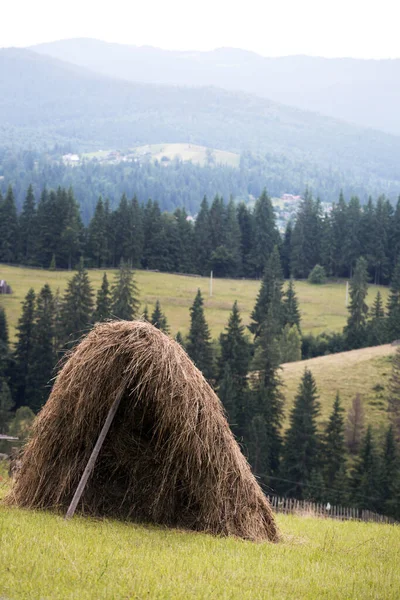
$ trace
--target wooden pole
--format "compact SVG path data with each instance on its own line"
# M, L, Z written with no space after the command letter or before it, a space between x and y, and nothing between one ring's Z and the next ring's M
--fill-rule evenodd
M92 472L97 458L104 441L121 401L124 392L123 388L116 397L110 409L105 422L97 440L82 476L65 517L66 521L73 517L77 506L87 483L88 479Z

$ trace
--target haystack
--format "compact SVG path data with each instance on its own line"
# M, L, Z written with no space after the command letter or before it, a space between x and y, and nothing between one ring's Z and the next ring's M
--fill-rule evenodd
M23 453L21 470L7 499L7 503L30 508L65 510L69 505L110 408L117 394L123 393L122 400L77 509L84 514L122 518L226 535L234 535L251 540L277 540L278 532L270 506L254 477L230 430L219 399L179 344L146 322L115 321L96 325L71 354L57 377L50 398L35 421L32 436Z

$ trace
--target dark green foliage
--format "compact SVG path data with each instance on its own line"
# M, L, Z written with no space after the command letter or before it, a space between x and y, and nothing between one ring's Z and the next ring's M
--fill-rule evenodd
M6 318L6 314L4 308L0 306L0 343L4 344L5 347L8 348L9 338L8 326Z
M280 359L281 363L293 362L300 361L302 356L302 339L297 325L290 326L288 322L283 329L280 337L279 338L279 345Z
M211 230L210 221L210 212L208 202L206 197L204 197L200 207L200 210L197 216L194 228L194 235L195 257L197 271L204 275L208 274L209 270L209 262L212 250Z
M300 498L304 497L303 486L307 486L311 482L311 478L316 479L316 472L321 470L319 451L320 441L317 429L317 417L319 413L319 405L316 384L311 372L307 368L302 378L290 417L290 425L286 433L282 467L283 478L288 480L285 484L287 494Z
M400 347L398 347L392 361L392 370L389 385L388 412L389 420L393 427L393 431L397 442L400 442Z
M365 301L368 291L368 281L367 264L364 258L360 257L357 261L353 277L350 283L350 296L349 315L344 332L348 349L354 349L362 347L366 344L367 330L367 320L368 307Z
M133 270L121 260L119 269L115 276L114 282L111 289L111 317L126 320L132 320L137 316L140 304L138 297L139 293L135 280Z
M97 291L96 308L93 315L93 322L100 322L105 320L111 318L111 298L110 294L109 285L106 272L105 274L104 272L101 288Z
M184 341L181 333L178 331L175 337L175 340L184 348L185 348Z
M186 348L188 354L195 364L203 373L206 378L210 380L214 378L213 353L209 329L204 314L203 299L199 288L194 301L190 309L190 317L191 321Z
M167 319L164 313L162 312L161 307L159 300L157 300L155 306L153 313L152 313L150 322L157 328L161 330L164 334L169 334L169 328L168 324Z
M387 333L388 341L396 340L400 338L400 259L398 259L395 266L392 280L390 286L390 290L387 305Z
M297 296L296 295L294 282L292 278L289 281L288 287L283 297L284 323L291 326L296 325L300 332L300 325L301 319Z
M17 340L14 353L14 367L12 375L12 389L17 408L25 404L25 399L30 397L31 391L29 380L29 367L32 357L34 318L36 296L32 287L28 292L22 305L22 312L17 325Z
M360 452L355 466L351 474L352 500L358 508L372 510L379 512L382 507L382 467L381 462L372 433L372 429L369 425L362 441Z
M17 258L19 234L18 220L13 189L9 185L4 201L0 193L0 262L11 263L17 262Z
M235 300L225 332L220 335L220 340L221 354L219 363L218 392L230 418L230 423L233 431L238 435L242 435L244 431L246 406L245 408L247 392L247 376L249 368L251 347L250 343L245 334L245 328L242 323L237 303Z
M344 433L344 424L343 409L340 402L339 392L337 393L329 420L324 433L322 451L323 449L323 472L326 489L326 496L331 503L337 503L337 497L338 487L341 483L341 479L345 475L346 465L346 453Z
M253 239L251 260L254 267L255 273L258 276L264 273L271 255L275 246L279 245L280 239L276 226L275 219L275 215L271 200L265 189L255 203L253 219Z
M37 243L36 236L37 227L36 218L36 204L32 185L29 186L19 219L20 241L20 248L19 255L21 263L26 265L35 264Z
M351 454L356 454L358 453L364 428L365 417L362 398L360 394L356 394L352 402L352 405L349 410L347 415L345 436L346 438L346 444L348 449Z
M321 243L321 234L322 230L321 223L321 213L319 200L314 200L310 191L307 189L305 193L299 209L291 238L291 273L294 277L301 278L307 277L312 269L320 261Z
M261 329L268 315L270 314L270 319L276 334L279 334L284 323L284 310L282 302L283 294L283 278L279 253L277 247L275 246L266 264L260 289L257 297L255 306L251 315L252 322L249 327L250 331L257 337L260 335Z
M94 214L90 222L87 233L87 254L93 266L98 268L103 267L109 262L109 254L110 250L108 247L107 216L102 198L100 197L96 205Z
M369 313L369 319L367 325L367 346L373 346L383 344L388 341L387 326L381 294L378 290L375 298L374 303Z
M91 325L93 312L93 291L89 280L88 273L84 267L83 261L81 261L77 272L69 281L62 302L60 312L61 323L62 329L61 333L62 337L61 341L63 346L68 347L73 346L82 335L88 331Z
M7 433L8 429L8 425L11 420L13 416L12 410L14 405L12 398L10 389L7 382L5 378L0 376L0 433Z
M394 433L393 427L391 425L387 431L383 450L382 465L381 490L383 512L391 516L396 519L400 519L400 459Z
M42 289L37 297L36 306L34 316L34 323L32 341L32 348L28 370L28 376L30 387L29 397L25 397L25 402L34 412L38 412L47 400L51 389L51 385L50 381L53 375L53 371L56 363L55 343L55 316L54 299L50 287L46 284Z
M311 271L308 277L308 279L309 283L316 284L322 284L326 283L326 272L324 267L319 264L316 264Z

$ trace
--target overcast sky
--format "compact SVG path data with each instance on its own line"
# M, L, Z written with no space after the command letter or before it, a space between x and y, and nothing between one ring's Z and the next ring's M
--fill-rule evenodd
M260 0L203 0L195 2L188 0L78 0L4 0L0 4L0 47L22 46L74 37L91 37L107 41L138 45L150 45L166 49L189 50L210 50L224 45L251 50L266 56L301 54L335 57L349 56L359 58L400 58L400 40L398 24L398 11L395 0L329 0L278 0L271 2Z

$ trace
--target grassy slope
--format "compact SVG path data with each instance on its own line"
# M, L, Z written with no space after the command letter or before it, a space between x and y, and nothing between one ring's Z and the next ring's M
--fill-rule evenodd
M294 398L297 391L300 379L306 367L310 369L315 377L321 403L321 421L326 421L330 412L337 391L339 391L343 406L347 410L351 405L352 400L357 393L361 394L364 404L367 422L378 427L387 423L387 386L391 371L391 357L397 348L390 345L385 345L315 358L309 360L286 364L282 366L282 376L286 401L286 415L288 416L290 408L293 404Z
M77 517L67 523L62 517L47 513L5 508L0 502L0 597L18 599L75 599L148 598L157 599L218 598L329 599L397 599L400 586L400 527L289 516L277 516L284 537L280 544L255 544L235 539L216 538L209 535L188 533L159 527Z
M217 337L226 326L233 303L237 298L245 325L249 322L259 288L260 282L252 280L240 280L214 279L212 299L209 295L209 278L191 277L144 271L136 271L136 277L140 291L141 309L148 303L150 309L158 297L167 316L173 335L179 330L183 333L187 333L189 325L189 308L193 302L197 289L201 289L205 302L205 314L213 336ZM331 283L321 286L317 286L298 281L295 286L300 303L303 331L317 333L329 330L340 330L346 322L347 311L345 305L345 282ZM15 293L10 297L0 296L0 303L5 307L13 336L21 309L21 303L31 285L37 292L47 282L55 292L58 286L61 292L65 289L66 283L73 273L30 269L0 265L0 279L6 279ZM90 278L95 289L100 287L103 270L90 270ZM378 288L385 302L387 295L387 288L380 288L371 285L369 300L371 304ZM112 281L112 272L108 269L109 280Z

